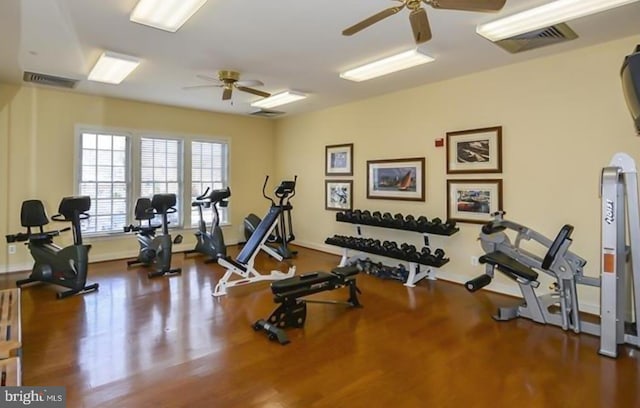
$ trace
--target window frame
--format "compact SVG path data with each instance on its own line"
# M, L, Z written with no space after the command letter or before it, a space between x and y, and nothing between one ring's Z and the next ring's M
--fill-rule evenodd
M225 152L223 155L223 162L222 171L223 175L222 180L224 188L229 186L230 172L229 158L230 156L230 143L229 139L219 138L204 139L200 137L195 137L189 141L189 151L188 155L189 165L189 190L188 195L190 200L194 199L191 195L191 187L193 183L193 165L192 161L193 155L193 143L204 143L213 144L215 143L223 145ZM226 211L226 220L220 222L219 226L227 226L231 225L230 221L231 217L230 207L226 207L223 211ZM185 228L198 229L198 218L192 219L193 211L189 211L190 221L188 228L185 223ZM211 222L206 222L207 227L211 226Z
M223 136L168 132L86 124L75 124L73 179L73 191L77 196L80 191L80 186L82 159L82 133L107 134L125 136L127 144L126 157L127 214L126 221L127 225L135 222L134 210L136 201L140 196L141 188L141 138L178 140L179 144L179 156L180 164L178 168L180 182L178 200L182 205L182 211L179 218L179 224L171 227L183 230L197 230L197 224L192 226L191 211L192 157L192 142L223 144L225 150L223 172L226 178L225 186L229 185L231 174L230 160L232 147L230 138ZM83 232L87 238L113 237L124 233L123 231L112 230L107 232ZM228 219L219 226L230 226L232 217L232 206L230 200L230 206L226 208Z

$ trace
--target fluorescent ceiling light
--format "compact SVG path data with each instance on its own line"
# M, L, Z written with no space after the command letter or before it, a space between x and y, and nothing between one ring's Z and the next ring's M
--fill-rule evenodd
M413 49L386 58L369 63L341 73L340 78L358 82L367 80L409 68L419 65L434 61L435 59L422 53L418 49Z
M205 4L207 0L140 0L129 17L131 21L171 32L175 32Z
M265 109L269 109L278 106L286 104L306 98L308 96L305 94L300 92L288 90L268 97L251 103L251 106Z
M557 0L552 2L503 18L484 24L477 26L476 32L486 38L492 41L498 41L518 35L572 20L578 18L635 2L639 0Z
M139 60L133 57L121 54L114 53L109 51L104 51L89 74L88 80L102 82L112 84L120 84L131 72L137 68L139 64Z

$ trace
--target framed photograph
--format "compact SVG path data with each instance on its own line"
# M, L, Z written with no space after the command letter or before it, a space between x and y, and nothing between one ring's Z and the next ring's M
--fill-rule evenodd
M477 223L482 224L491 220L491 214L502 209L502 180L498 179L480 179L474 180L471 179L467 180L447 180L447 218L453 220L460 222Z
M351 180L325 180L325 210L351 210L353 201L352 197L353 181Z
M425 201L425 158L409 158L407 159L375 160L367 161L367 198L374 199L385 199L419 201Z
M452 132L447 133L446 147L447 153L447 174L496 173L502 173L502 126L493 127Z
M353 144L331 145L325 147L325 176L353 176Z

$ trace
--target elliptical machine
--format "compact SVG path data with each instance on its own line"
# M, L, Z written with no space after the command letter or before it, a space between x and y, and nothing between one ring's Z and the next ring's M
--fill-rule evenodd
M274 233L267 239L267 243L273 244L274 249L285 259L289 259L295 256L298 252L289 248L288 243L295 240L292 223L291 212L293 208L290 201L295 195L295 188L298 176L294 176L294 181L283 180L273 193L278 200L278 205L272 197L267 196L266 191L266 187L269 177L267 174L264 182L262 190L263 197L271 202L271 207L278 207L282 209L279 216L278 224L275 228ZM248 241L251 236L255 231L261 221L260 217L252 213L244 219L244 227L245 239Z
M91 204L89 196L64 197L59 204L58 213L50 218L55 221L71 222L72 226L60 230L44 231L43 226L49 223L43 203L39 200L27 200L22 203L21 212L21 225L27 228L26 233L20 233L5 236L8 243L19 242L25 242L29 249L34 260L34 265L29 278L17 281L15 286L20 287L26 284L34 282L50 283L71 289L57 293L57 298L61 299L76 294L82 294L97 290L100 284L86 285L86 281L88 266L88 255L91 245L83 245L80 221L90 218L88 212ZM64 248L59 247L53 243L53 237L71 229L73 233L73 244ZM33 232L31 228L38 228L40 232Z
M177 211L175 207L177 199L175 194L155 194L151 200L147 198L141 198L137 200L135 210L135 217L139 222L138 226L130 225L124 228L124 232L135 232L140 246L138 258L127 261L127 266L137 265L150 266L155 266L156 271L152 271L148 273L148 277L152 278L166 275L181 274L181 268L171 268L172 244L179 244L182 240L182 236L178 234L173 241L168 230L168 215ZM161 225L154 225L150 222L156 215L160 215L162 219ZM163 234L159 236L155 236L155 230L162 227ZM147 220L147 226L142 225L143 220Z
M192 207L198 207L199 217L198 230L195 234L197 240L195 248L192 250L185 251L185 255L196 253L207 255L209 259L205 260L205 263L217 262L218 257L226 257L226 247L220 225L219 214L217 206L218 204L222 207L228 207L228 199L231 195L230 188L213 190L209 193L210 189L208 186L206 191L192 202ZM211 208L213 217L211 227L208 232L206 222L203 215L203 208Z

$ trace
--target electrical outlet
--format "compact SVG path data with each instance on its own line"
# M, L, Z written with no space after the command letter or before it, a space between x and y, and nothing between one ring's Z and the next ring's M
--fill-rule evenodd
M15 244L12 244L8 245L8 251L9 255L12 255L16 253L16 246Z
M479 260L477 256L471 256L471 260L470 261L472 266L478 266L479 264Z

